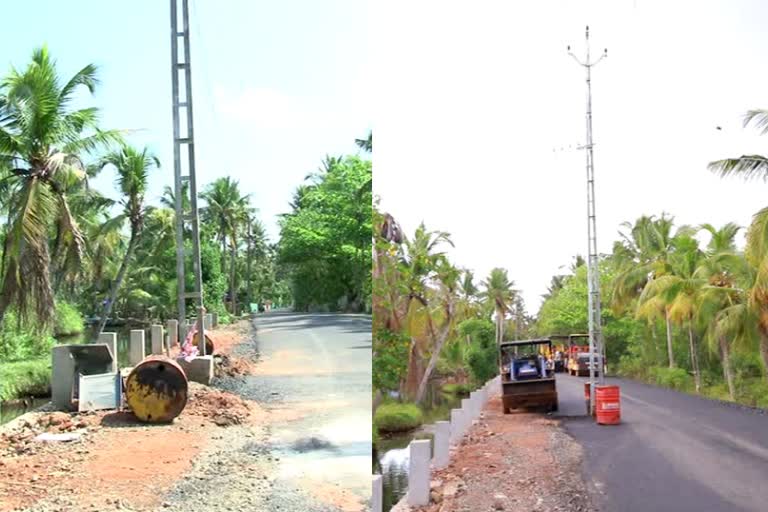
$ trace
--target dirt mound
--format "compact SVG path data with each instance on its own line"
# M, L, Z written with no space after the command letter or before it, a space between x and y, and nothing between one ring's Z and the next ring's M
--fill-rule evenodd
M225 354L217 354L215 357L215 376L220 378L223 377L240 377L249 375L253 372L254 366L252 362L246 359L236 357Z
M238 425L247 422L253 411L252 405L235 395L215 389L193 387L184 413L207 418L217 425L222 426Z

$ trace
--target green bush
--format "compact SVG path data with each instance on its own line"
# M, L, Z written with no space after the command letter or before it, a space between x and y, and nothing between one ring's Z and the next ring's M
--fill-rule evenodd
M54 336L68 336L80 334L84 331L84 321L82 316L78 310L73 304L63 301L57 301L56 306L55 313Z
M46 396L50 394L51 367L49 357L34 360L0 364L0 401L33 396Z
M31 328L19 325L16 314L12 311L5 312L0 327L0 361L5 362L18 361L28 359L38 358L42 356L48 356L51 348L55 343L54 338L48 333L35 333Z
M379 432L402 432L414 429L418 427L422 424L423 414L417 405L410 403L383 403L376 411L374 417L374 423Z
M443 385L441 389L445 393L452 395L468 395L472 390L471 386L468 384L451 383Z
M656 384L660 386L669 388L680 391L688 391L694 388L694 383L693 378L684 368L671 368L655 367L651 369L651 374L654 378Z

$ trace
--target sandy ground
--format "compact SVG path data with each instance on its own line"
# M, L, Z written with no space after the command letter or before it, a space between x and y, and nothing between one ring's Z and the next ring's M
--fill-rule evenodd
M140 423L130 412L105 411L85 414L54 412L37 412L27 414L0 428L0 512L16 510L102 510L107 509L152 510L162 505L162 496L189 472L193 461L216 437L218 432L231 426L247 430L255 439L264 438L269 416L256 402L243 400L235 395L190 382L188 403L184 411L170 425L149 425ZM211 331L217 352L222 355L226 364L219 364L218 372L242 373L250 370L250 364L228 356L232 349L248 332L248 322L241 322L236 325ZM77 441L45 443L33 441L34 436L43 432L80 434Z
M559 422L543 414L520 412L504 416L499 396L491 398L484 411L451 457L451 463L446 469L432 473L431 505L417 509L424 512L481 512L497 510L528 512L594 512L581 475L580 466L583 454L579 445L561 430Z

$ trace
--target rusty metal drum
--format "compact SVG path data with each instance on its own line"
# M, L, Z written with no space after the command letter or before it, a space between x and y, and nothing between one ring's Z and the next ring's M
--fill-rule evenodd
M134 368L126 379L125 388L126 401L137 418L143 422L156 423L169 423L180 414L186 406L188 393L188 380L182 368L174 361L164 356L151 356L146 358Z

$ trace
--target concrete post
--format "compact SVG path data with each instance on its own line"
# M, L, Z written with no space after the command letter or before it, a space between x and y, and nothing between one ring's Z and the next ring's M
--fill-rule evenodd
M72 407L72 397L75 375L74 376L75 362L67 346L57 346L52 348L52 375L51 379L52 403L55 408L59 410L70 410Z
M463 416L464 412L460 409L451 409L450 430L450 440L452 444L457 444L461 438L463 434L462 426Z
M178 344L179 340L179 327L178 320L174 319L167 320L166 328L168 332L169 349Z
M207 313L204 317L204 327L207 331L207 329L212 329L213 327L213 316L211 313Z
M151 355L159 355L164 353L163 346L163 329L162 325L152 325L150 329L151 339Z
M140 329L138 330L131 330L130 333L129 359L129 363L132 367L138 364L145 358L145 331Z
M101 332L98 337L98 343L102 343L108 346L113 359L112 363L111 372L118 372L118 363L117 340L117 333L105 332Z
M461 407L465 412L466 425L469 427L474 419L473 414L473 410L472 405L470 399L466 398L461 400Z
M436 468L439 469L446 467L449 462L450 429L450 422L446 421L438 421L435 423L434 444L434 453L433 462Z
M214 328L218 326L218 313L214 312L210 314L212 314L212 325Z
M410 456L409 465L407 500L408 506L423 506L429 504L430 492L430 469L431 445L429 440L412 440L409 445Z
M381 475L372 475L372 491L371 508L371 512L383 512L383 483Z
M470 393L470 398L469 398L472 410L472 417L476 419L479 415L479 401L478 392L474 391Z

